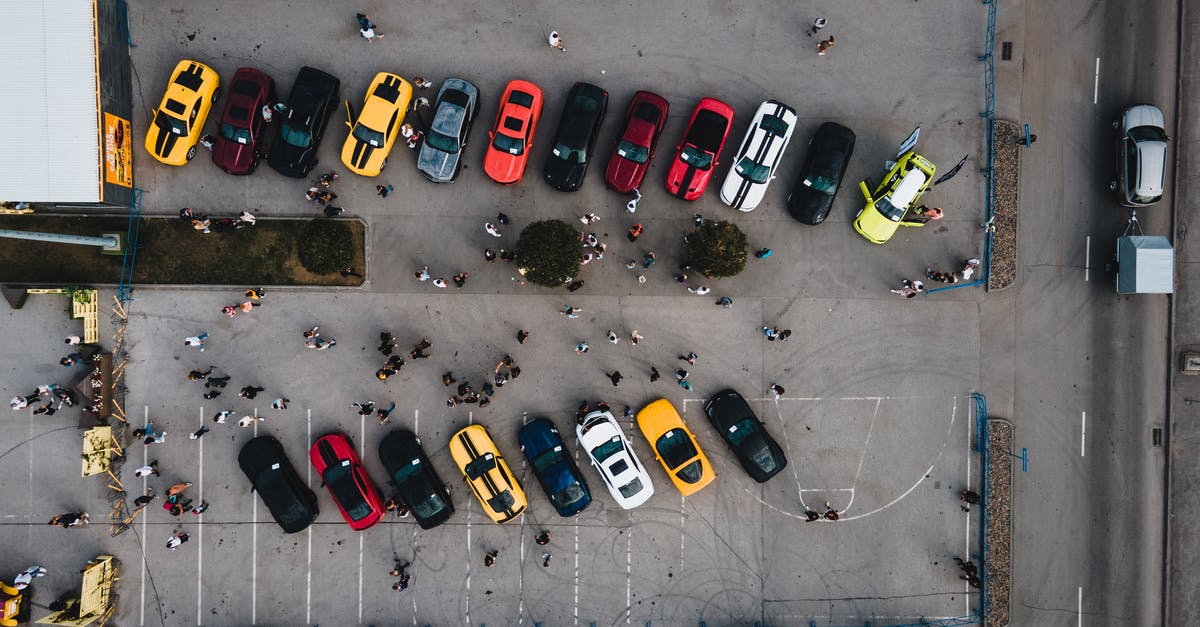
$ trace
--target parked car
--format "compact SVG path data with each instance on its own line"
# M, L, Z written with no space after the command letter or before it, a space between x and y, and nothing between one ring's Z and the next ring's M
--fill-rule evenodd
M326 72L304 65L295 78L284 112L276 114L276 131L268 156L268 164L279 173L294 178L304 178L318 163L317 152L329 120L339 101L340 80Z
M900 156L894 166L872 194L865 180L859 184L867 203L859 212L853 224L856 231L871 242L878 244L886 243L900 226L923 226L924 222L904 220L905 215L928 189L932 182L936 168L934 164L915 152L909 151Z
M587 507L591 501L589 488L573 459L554 424L546 418L535 418L523 426L519 432L519 440L522 451L559 516L568 517L578 513Z
M576 427L577 439L603 480L605 485L618 505L625 509L632 509L646 502L655 493L650 476L638 459L631 445L611 413L604 411L592 411Z
M656 457L674 484L684 496L692 495L716 479L716 473L708 459L674 407L666 398L660 398L643 408L637 415L637 422L640 430L655 452Z
M341 160L350 171L363 176L376 176L381 173L398 135L412 97L413 88L409 82L398 75L386 72L378 72L366 91L363 104L355 120L347 103L347 115L346 126L351 129L341 149Z
M495 522L501 524L514 520L527 509L527 498L521 486L485 428L480 425L470 425L457 432L450 440L449 449L454 460L483 507L484 512Z
M770 183L773 179L796 125L797 117L795 110L786 104L773 100L769 100L762 103L757 109L720 192L722 202L742 212L752 211L760 204Z
M560 191L576 191L581 187L588 168L594 147L607 108L608 92L590 83L576 82L568 93L554 138L551 152L547 157L544 168L544 178L551 186Z
M396 429L387 434L380 443L378 449L381 461L398 491L397 498L409 510L422 529L431 529L445 522L455 511L448 490L423 449L419 437L407 429Z
M851 129L833 122L824 122L810 140L806 158L790 194L787 199L787 208L792 217L801 222L812 225L820 224L829 214L852 155L856 137Z
M641 185L655 152L656 145L666 122L669 106L665 99L649 91L638 91L627 106L621 137L615 144L606 168L605 181L610 188L620 193L630 193Z
M1128 207L1143 207L1157 203L1163 195L1166 166L1168 137L1165 132L1164 115L1158 107L1150 104L1138 104L1128 107L1112 125L1118 131L1117 142L1117 177L1109 186L1116 192L1120 203Z
M264 135L267 125L264 108L269 112L276 99L276 91L273 79L257 69L245 67L237 70L230 84L229 94L222 113L212 156L213 163L229 174L239 175L252 173L257 167L262 154Z
M316 496L300 477L288 458L281 444L273 437L264 435L255 438L244 444L238 455L238 464L251 483L252 490L257 492L276 522L285 533L296 533L308 527L317 518L319 511Z
M488 177L499 183L510 184L520 181L523 175L543 104L543 92L533 83L522 80L513 80L508 83L501 97L494 128L489 133L489 144L484 157L484 170Z
M672 194L685 200L695 200L701 196L707 185L714 169L719 163L718 159L732 125L734 111L727 103L711 98L704 98L698 104L692 114L683 140L677 148L676 154L666 178L666 188Z
M730 448L746 472L757 482L763 483L783 470L788 462L781 447L771 436L743 397L733 389L726 389L714 395L705 404L705 415Z
M385 506L379 491L368 475L349 437L341 432L333 432L318 438L311 447L309 454L311 462L350 527L357 531L365 530L378 522L385 515Z
M441 85L434 108L433 119L418 152L417 169L430 181L440 183L453 182L462 165L462 150L466 146L479 107L477 87L464 79L448 78Z
M209 113L219 95L220 77L211 67L197 61L182 60L175 66L159 106L151 111L151 123L143 146L151 156L164 164L179 166L184 165L196 155L196 147Z

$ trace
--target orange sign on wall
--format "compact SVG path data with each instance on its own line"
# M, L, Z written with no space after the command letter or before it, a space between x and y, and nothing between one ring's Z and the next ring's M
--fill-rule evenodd
M106 112L104 112L105 160L105 178L107 182L127 187L132 187L132 153L130 145L132 139L130 121L124 119Z

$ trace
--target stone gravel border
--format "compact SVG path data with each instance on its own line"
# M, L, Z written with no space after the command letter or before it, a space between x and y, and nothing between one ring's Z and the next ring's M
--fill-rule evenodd
M1009 624L1011 603L1012 492L1014 427L1008 419L988 418L988 429L987 518L986 530L987 548L983 562L986 568L987 606L985 610L985 627L1000 627Z
M994 180L993 225L994 229L987 289L1000 290L1013 286L1017 277L1017 240L1019 188L1019 156L1022 145L1017 142L1024 136L1020 126L1010 121L996 120L994 134L995 159L993 166Z

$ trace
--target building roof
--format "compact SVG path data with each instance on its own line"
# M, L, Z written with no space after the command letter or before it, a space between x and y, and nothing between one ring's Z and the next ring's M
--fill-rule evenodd
M101 145L99 129L98 58L94 0L22 0L18 2L0 2L0 22L10 25L5 37L0 38L0 81L6 92L0 110L0 194L0 200L15 201L77 203L99 202L101 198Z

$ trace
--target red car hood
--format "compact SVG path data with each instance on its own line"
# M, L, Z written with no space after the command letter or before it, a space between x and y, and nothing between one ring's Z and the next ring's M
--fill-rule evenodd
M615 146L607 166L605 178L609 186L615 191L622 193L630 193L635 188L641 185L649 165L650 158L644 163L636 163L619 155ZM630 121L630 125L622 139L648 148L652 142L656 126L648 122L636 118Z
M227 172L231 174L246 174L251 171L254 161L254 146L250 144L242 144L219 136L213 147L213 162Z
M523 155L517 156L488 147L493 154L493 158L489 159L485 169L486 173L495 181L506 184L514 183L522 178L528 156L528 147Z
M674 195L685 200L695 200L703 194L713 171L714 167L711 167L707 170L700 170L682 161L677 155L673 162L667 177L666 184L668 191Z

